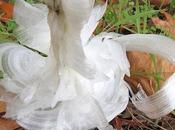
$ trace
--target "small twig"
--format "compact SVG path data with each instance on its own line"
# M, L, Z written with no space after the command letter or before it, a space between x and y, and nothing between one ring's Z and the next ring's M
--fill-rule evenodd
M163 130L168 130L163 127L155 123L148 118L144 117L146 116L141 115L140 116L146 120L151 123L157 127L161 128Z
M134 116L131 111L127 108L128 112L131 114L132 118L142 125L144 127L150 130L154 130L150 128L145 125Z

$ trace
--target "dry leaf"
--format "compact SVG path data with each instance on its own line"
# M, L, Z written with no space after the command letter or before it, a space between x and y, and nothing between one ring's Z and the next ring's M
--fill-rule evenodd
M167 33L171 36L173 36L171 37L175 39L175 20L170 14L166 12L162 12L163 16L164 14L165 20L163 20L157 17L153 17L152 20L152 21L154 24L155 25L159 27L167 32L169 32Z
M6 22L7 21L12 18L13 12L13 5L4 1L5 0L0 0L0 21Z
M168 22L172 25L175 26L175 19L171 16L172 15L166 12L162 12L162 13L165 17Z
M122 120L121 120L117 117L115 118L111 121L111 124L115 127L113 128L117 128L117 130L123 130L122 125Z
M18 128L20 128L20 127L16 122L9 119L0 118L0 130L14 130ZM6 103L1 101L0 102L0 117L4 115L6 110ZM6 92L3 88L3 87L0 86L0 94L1 96L4 95L5 91Z
M137 77L138 76L134 77L136 76L130 76L132 77L125 76L125 82L126 80L128 84L129 83L130 86L134 93L137 93L138 91L138 89L137 89L139 86L140 84L142 86L144 91L145 91L148 96L153 95L155 92L153 88L153 85L152 85L154 81L146 77L141 76Z
M16 122L12 120L8 120L3 118L0 118L0 130L14 130L18 128L20 128L20 127Z
M6 109L6 103L5 102L1 102L0 100L0 116L1 114L1 113L5 113Z
M157 6L166 6L170 4L171 0L150 0L151 4L153 4Z
M152 70L151 67L151 62L149 54L142 52L134 51L136 52L128 52L127 55L129 61L131 65L131 71L137 72L136 71L146 72L150 71L149 72Z
M137 51L135 52L128 52L127 54L129 62L130 62L131 68L130 67L131 73L131 77L125 77L125 80L129 83L131 87L135 94L138 90L137 88L138 86L139 83L143 88L147 94L147 95L151 95L155 93L156 87L155 89L156 83L155 79L151 76L147 75L155 71L153 65L152 61L150 57L150 54L142 52L137 52ZM163 77L165 79L169 78L175 71L175 66L166 59L163 58L159 56L157 56L157 62L156 69L161 71L161 77ZM160 83L161 85L164 83L163 79Z

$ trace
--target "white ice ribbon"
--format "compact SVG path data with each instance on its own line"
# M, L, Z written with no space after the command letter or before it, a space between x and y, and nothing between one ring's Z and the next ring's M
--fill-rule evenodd
M149 118L153 118L154 119L162 117L168 114L174 110L175 108L175 93L174 95L175 89L175 85L174 87L175 81L175 74L173 74L164 84L159 91L158 91L154 94L148 97L149 96L141 96L141 97L138 95L145 95L140 90L137 95L132 95L133 97L131 98L133 103L136 107L138 109L146 114ZM116 40L125 46L127 51L141 51L158 55L163 57L167 59L172 63L175 64L175 41L171 39L164 36L147 34L148 35L135 34L131 34L133 35L122 36L118 38L116 38Z
M43 0L50 7L48 18L50 29L48 29L47 20L48 10L42 5L31 5L22 0L16 0L14 17L19 25L17 32L24 32L25 36L19 35L22 43L37 50L48 54L47 59L39 55L39 54L17 44L4 44L0 45L0 69L2 69L6 76L1 82L5 89L18 95L12 101L8 103L6 117L13 118L26 129L45 130L87 130L97 127L101 130L110 130L114 129L107 123L119 114L126 108L129 98L127 86L123 79L125 74L129 75L129 64L126 55L126 50L138 50L158 54L174 62L174 55L175 45L174 41L162 36L152 35L135 35L121 36L117 34L101 34L90 39L92 33L105 10L107 5L93 7L94 5L94 0L80 0L76 1L70 0ZM132 100L136 107L152 118L156 118L169 113L175 106L174 96L172 94L174 80L173 75L167 82L164 88L151 97L144 97L138 100L138 97L133 96ZM143 108L143 102L152 108L147 107ZM51 33L51 42L50 39L49 30ZM28 13L34 14L31 17ZM101 13L97 14L98 10ZM151 114L156 111L157 113ZM155 104L159 102L159 105Z
M5 79L1 81L6 89L17 94L17 95L12 101L8 103L6 117L12 118L18 121L18 123L27 129L52 129L65 130L91 129L97 127L102 130L109 130L113 129L107 123L118 114L125 109L128 101L128 93L127 89L123 83L123 77L125 72L128 72L128 67L124 69L121 68L122 64L128 64L126 60L122 60L125 62L118 63L116 59L108 56L109 51L106 52L106 57L97 54L96 58L102 58L95 63L87 54L91 51L86 45L86 55L84 51L85 48L82 43L81 34L83 26L88 23L90 15L93 20L88 25L91 34L102 14L99 17L98 14L92 12L94 0L84 1L85 0L75 1L70 0L68 1L61 0L60 4L60 8L56 10L56 7L50 9L48 20L51 31L51 45L44 40L46 47L46 51L50 47L47 59L38 54L16 44L12 49L5 50L6 45L4 43L4 50L1 56L3 60L2 65L5 74L11 78L10 82ZM19 32L20 39L27 37L28 42L20 41L24 44L39 51L43 52L42 44L43 36L48 35L45 26L46 26L45 15L47 11L40 10L41 5L35 5L33 6L21 0L17 0L15 7L15 18L19 26L17 31L26 32L23 37ZM119 52L114 54L113 57L119 55L126 58L126 55L120 45L116 45L111 41L105 41L105 46L112 50L113 45ZM31 12L37 18L30 16L29 22L27 21L28 15L26 14ZM112 62L107 65L97 69L103 62ZM102 68L111 67L110 71L103 72ZM104 6L98 6L98 9L104 13ZM94 51L100 47L101 42L100 40ZM44 35L41 35L42 31L42 28L45 28ZM94 19L93 15L98 16L98 19ZM49 36L45 37L47 42L49 40ZM44 23L40 25L40 19ZM49 7L53 4L49 2ZM5 83L14 83L9 85ZM54 113L54 117L50 116ZM54 122L49 121L54 119ZM13 44L8 46L13 46Z

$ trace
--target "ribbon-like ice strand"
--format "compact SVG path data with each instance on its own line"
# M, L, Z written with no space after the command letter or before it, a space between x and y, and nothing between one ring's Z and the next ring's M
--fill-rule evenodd
M92 9L91 14L87 23L86 23L81 31L81 36L82 44L85 45L89 42L88 41L92 35L98 24L100 20L103 16L106 10L108 1L105 1L107 2L103 5L97 5Z
M51 111L54 109L62 110L63 116L59 113L55 112L56 120L60 121L56 124L57 129L86 129L90 129L94 127L97 127L102 130L111 130L112 128L108 126L108 121L125 109L128 101L128 92L122 81L123 76L126 71L121 68L121 64L115 66L116 60L106 57L96 56L103 59L98 61L98 66L93 61L94 67L94 71L100 72L92 79L87 78L88 73L78 73L74 67L66 60L69 60L70 56L82 56L75 52L84 50L82 45L80 36L81 30L86 20L88 21L88 16L85 20L83 16L78 14L83 12L83 10L88 8L89 9L84 11L90 16L92 8L92 2L87 5L87 1L69 1L65 3L62 2L64 9L64 15L61 13L57 13L51 10L49 16L49 21L51 28L52 42L48 58L43 58L44 60L37 54L28 49L28 51L36 55L37 60L30 60L30 57L26 58L29 60L26 64L32 67L35 67L40 70L40 66L35 66L39 64L37 62L47 61L47 64L43 63L44 67L40 72L34 71L38 74L35 79L31 81L31 84L25 81L30 81L30 79L25 78L22 89L15 93L18 93L17 97L8 103L6 117L17 119L21 125L28 129L34 128L41 129L45 129L49 128L54 129L49 122L52 118L48 115L42 116L41 112L46 110ZM111 67L110 72L103 73L102 70L96 70L97 68L104 61L109 61L113 62L105 67ZM120 54L123 50L119 45L114 47L120 52L114 54L119 55L126 59L125 55ZM21 8L21 6L16 6L20 9L26 11L25 9L31 6L23 1L19 0L26 8ZM31 55L23 54L22 59L18 58L21 64L25 63L25 57ZM114 42L110 41L105 41L105 45L111 50L110 46L107 46L107 42L112 46ZM22 67L19 64L15 66L16 65L11 64L15 70ZM81 12L77 10L79 5L83 5ZM91 57L87 58L85 53L86 60L91 64ZM72 59L81 65L81 60ZM74 22L70 21L69 20L76 16L77 15ZM80 48L73 48L74 44L80 46ZM66 120L64 124L58 125L62 122L60 120ZM43 126L44 121L49 123L47 125ZM101 42L101 40L96 47L97 50ZM26 52L23 47L19 50ZM69 113L73 113L76 112L72 117ZM85 107L83 107L84 103L89 105ZM19 82L23 80L18 79L15 81ZM20 73L17 77L23 77ZM101 76L101 80L95 80ZM74 116L76 116L76 121L73 120ZM71 54L67 52L70 48ZM70 15L70 13L75 13L75 15ZM64 59L64 55L69 57ZM86 70L86 66L81 68ZM91 98L87 100L86 96ZM64 110L60 104L63 104ZM93 27L97 24L93 23ZM12 53L10 49L8 53ZM58 91L58 99L56 94ZM55 99L55 103L53 103L53 99ZM19 84L14 84L19 87ZM86 52L91 51L87 49ZM110 84L110 91L108 87ZM37 119L38 116L42 118ZM108 50L106 54L109 54ZM80 122L86 122L84 123L78 123ZM64 50L68 53L63 52ZM70 117L67 118L68 114ZM64 61L59 61L60 59Z
M68 101L60 103L59 103L57 107L53 109L41 110L30 113L27 118L18 119L18 122L27 129L47 130L74 130L86 130L97 127L101 130L113 130L112 128L108 128L108 124L104 116L100 110L99 107L94 99L88 96L89 97L78 97L75 99Z
M161 89L154 94L148 97L149 96L144 96L143 92L139 91L136 95L132 95L131 99L136 108L143 112L149 117L154 119L162 117L168 114L174 110L175 108L175 94L174 96L175 88L174 86L175 82L175 74L173 74L165 83L161 88ZM141 51L149 53L152 53L163 57L167 59L172 63L175 64L175 52L174 54L175 48L175 41L171 39L164 36L148 34L147 35L141 34L134 34L130 35L122 36L115 39L120 43L125 46L127 51Z
M62 0L60 6L63 8L59 10L61 13L56 16L59 22L61 18L62 20L63 21L59 24L62 26L63 26L61 34L63 37L57 39L61 44L59 45L60 49L59 48L60 52L55 52L58 53L59 53L59 57L60 63L63 67L66 63L66 65L74 69L82 75L88 78L89 79L91 79L95 77L95 70L93 69L93 65L92 65L88 62L87 61L83 51L83 46L82 46L80 34L83 27L86 22L88 21L89 17L94 5L95 0L85 0L87 1L82 0L76 1L68 0L66 1ZM51 31L55 29L51 27ZM52 26L52 23L49 24ZM59 28L57 31L59 32ZM74 45L71 44L73 43Z
M14 7L14 14L13 16L15 20L18 25L17 29L15 31L18 41L23 45L27 46L31 48L39 51L47 55L48 55L49 51L50 43L50 31L49 26L47 22L48 14L48 9L46 5L40 4L35 4L32 6L27 3L23 0L16 0Z
M89 42L84 48L85 53L90 62L94 64L97 69L97 71L101 72L102 74L109 78L100 82L94 83L94 87L93 87L95 94L95 96L99 102L108 120L108 121L112 120L115 116L119 114L126 108L128 101L128 91L123 80L124 76L124 75L129 73L129 65L126 54L123 48L120 44L116 44L116 42L110 39L104 37L100 35L99 36L97 35L89 41ZM120 60L117 59L122 59Z
M102 85L100 89L102 90L105 92L105 91L108 87L107 88L107 83L104 82L108 82L111 80L110 83L111 82L112 85L112 81L113 83L113 85L111 86L112 90L108 92L107 90L106 93L115 92L115 96L118 90L118 84L114 85L114 83L117 81L117 78L114 78L111 76L115 76L120 78L118 79L123 79L119 77L121 76L119 75L114 75L116 74L111 73L111 75L109 77L105 74L104 74L102 70L97 72L101 74L95 77L95 79L100 77L102 75L105 75L109 80L103 79L105 81L100 83L102 84L99 83L99 85L96 85L96 88L100 88L99 87L97 86ZM67 14L71 13L72 15L68 15L67 17L73 17L74 20L73 21L75 25L80 21L82 20L75 21L80 18L78 17L82 18L81 13L82 15L82 11L79 13L81 14L77 13L81 10L78 7L74 10L79 9L78 11L72 11ZM61 85L58 89L60 90L60 88L63 91L57 91L57 93L54 99L56 102L56 100L59 101L61 97L63 101L63 98L65 98L65 94L64 96L59 96L62 95L64 91L63 90L67 90L67 88ZM69 8L65 11L68 11L74 8L71 8L71 6L76 4L76 2L70 1L65 1L67 2L63 2L63 4L70 4ZM105 58L97 63L102 66L102 64L109 62L110 65L110 62L108 61L109 57ZM70 87L72 91L69 95L69 98L76 94L76 89ZM93 50L94 52L99 48L99 52L100 50L102 51L99 47L102 42L100 42L102 41L98 42L98 46ZM114 73L119 69L116 64L112 64L113 68L117 69L117 70L113 70L115 71ZM60 81L68 80L66 81L71 81L68 78L68 76L64 76L62 80ZM95 19L92 23L94 23L90 27L94 28L94 25L99 21ZM83 5L83 2L85 1L79 1L77 5L76 6L80 5L80 4L81 2L84 7L85 4L85 8L87 5L84 3ZM91 57L88 58L87 54L85 54L85 55L90 62L89 62L90 64L93 63L93 65L95 65L94 62L91 62L89 58L93 58ZM86 47L88 48L88 45L83 47L84 50L88 50L89 53L91 49L86 49ZM122 97L128 98L127 97L128 91L127 90L125 91L126 95ZM128 99L123 101L125 102L123 106L126 106ZM118 99L117 97L115 100L115 103L113 101L113 107L116 102ZM107 120L113 119L111 118L115 116L114 114L115 112L114 113L113 111L113 116L112 116ZM70 35L67 36L66 39L71 39ZM81 61L74 59L78 64ZM112 46L114 44L109 42L109 47L110 45ZM104 105L102 106L105 106L107 108L108 105L105 102L106 106ZM124 107L120 110L118 111L122 112L120 111L123 111ZM79 14L79 15L76 18L75 20L75 16L78 14ZM105 9L103 5L101 10ZM97 69L99 66L93 66ZM73 15L72 12L73 13L76 12L77 14ZM127 64L127 62L126 61L123 65L124 67L125 63ZM86 85L84 85L84 88L87 88ZM73 2L73 4L68 3L70 2ZM115 59L113 59L109 61L113 61ZM90 13L93 15L94 15L94 13ZM107 98L104 98L104 102L105 100ZM76 52L76 50L72 51L75 52ZM106 66L107 69L109 67L107 66ZM113 71L112 68L110 71ZM102 88L103 88L104 85L104 91ZM113 97L111 94L110 97ZM117 106L116 109L115 111L117 111ZM94 43L90 43L88 44L92 44ZM112 77L113 79L109 79ZM100 90L99 89L99 94L100 92ZM119 113L119 112L116 112L117 113L115 114ZM74 36L76 34L75 32ZM116 46L119 47L119 46L120 45ZM63 49L62 49L63 51L65 50ZM101 58L100 55L99 58ZM81 78L77 79L80 80L80 79ZM115 80L116 80L115 82L113 81ZM99 6L98 9L100 8ZM95 16L97 15L96 13ZM71 25L73 24L72 22ZM122 57L125 58L127 57ZM118 106L120 105L115 105ZM111 114L106 114L109 115ZM85 12L84 14L86 14ZM93 18L92 16L91 18ZM69 20L68 22L70 22ZM109 53L108 51L107 53ZM119 52L118 54L120 54ZM124 54L123 52L122 54ZM64 57L63 59L65 59ZM103 66L105 67L105 65ZM96 69L95 71L97 71ZM69 75L71 75L70 73ZM93 82L92 80L91 82ZM90 84L89 86L91 86ZM76 86L75 88L77 88ZM95 87L93 88L95 89ZM116 86L116 90L115 88ZM67 92L69 92L68 90ZM112 114L112 112L110 113ZM66 6L67 8L67 5ZM107 43L106 44L107 46ZM121 50L120 51L121 53ZM114 51L113 52L114 54ZM79 68L80 70L80 67ZM112 91L113 90L115 91ZM107 112L107 109L106 110Z
M4 86L7 91L15 93L20 93L23 88L25 88L26 84L30 84L30 82L33 82L38 74L39 70L40 72L43 66L44 66L45 62L44 58L30 50L15 43L6 43L0 45L1 52L0 53L0 69L3 70L4 75L4 79L1 80L0 83L3 87ZM35 65L31 65L31 62L35 63Z
M129 75L129 64L126 55L124 47L123 47L118 43L117 45L115 41L108 37L109 34L107 34L107 37L101 34L96 36L89 41L87 45L84 46L84 50L87 57L91 63L95 64L96 67L98 71L107 76L110 79L100 83L94 84L94 89L96 93L95 96L98 100L108 120L108 121L112 120L115 116L119 114L126 108L128 101L128 91L126 87L126 85L123 80L124 75L127 74ZM112 82L109 80L114 80L116 85L112 85ZM106 94L105 98L101 97ZM108 81L108 85L107 83L106 81ZM122 60L117 60L120 59ZM113 77L114 79L111 78Z

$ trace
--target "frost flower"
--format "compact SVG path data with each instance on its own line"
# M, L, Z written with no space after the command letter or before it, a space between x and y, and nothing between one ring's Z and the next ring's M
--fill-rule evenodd
M159 54L174 61L175 42L162 36L152 35L133 35L123 36L113 33L104 33L94 36L92 34L98 23L105 11L107 4L101 5L94 5L94 0L42 0L48 7L42 4L35 4L31 5L22 0L16 0L14 11L14 17L19 26L16 30L18 39L22 45L11 43L5 43L0 45L0 70L3 70L4 78L0 83L5 89L1 99L6 100L7 104L7 110L6 117L14 119L23 127L30 130L86 130L96 128L100 130L112 130L113 128L107 123L124 110L128 104L129 96L128 90L129 86L123 79L125 74L129 75L129 65L126 54L126 50L139 50ZM166 114L175 107L174 103L171 108L162 114L155 115L149 114L159 109L149 100L155 100L148 97L142 97L132 94L132 100L135 106L149 116L156 117ZM164 92L164 96L167 96L165 100L169 99L167 93L174 88L170 86L168 91ZM144 103L149 104L152 103L151 109L147 107L143 108ZM43 57L34 49L47 55L47 57ZM172 80L167 86L171 85ZM163 105L167 105L167 101Z
M5 78L0 83L6 90L6 92L10 92L16 95L9 97L6 117L14 119L22 126L27 129L44 130L80 130L91 129L96 127L102 130L109 130L114 129L107 124L111 120L125 109L127 105L129 97L128 90L123 79L125 74L129 72L129 64L124 50L122 46L109 38L104 38L101 36L91 37L93 32L106 9L107 4L101 5L94 5L94 0L81 0L77 1L67 0L58 1L55 3L51 3L55 1L43 1L49 6L49 12L44 4L37 4L31 5L22 0L16 0L14 11L14 17L19 26L16 31L19 40L21 44L48 55L48 57L43 57L36 52L25 47L14 43L5 43L0 45L1 52L0 53L1 62L0 67L5 74ZM5 93L3 97L7 97Z

